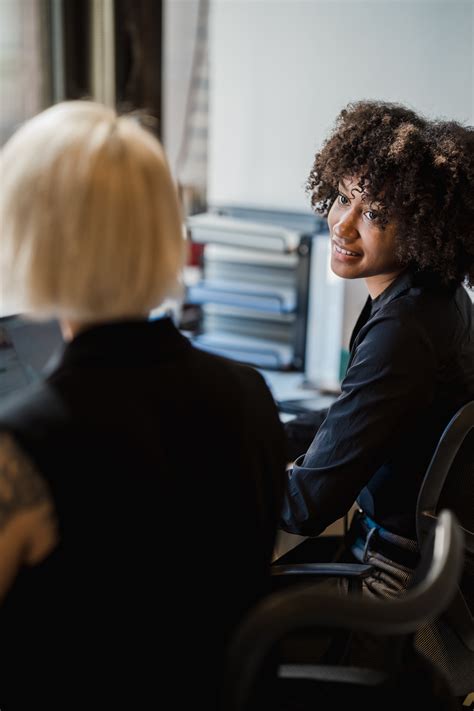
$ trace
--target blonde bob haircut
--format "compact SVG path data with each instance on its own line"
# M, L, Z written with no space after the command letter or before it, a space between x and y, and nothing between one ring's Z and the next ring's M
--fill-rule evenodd
M7 309L26 312L40 318L56 317L88 322L143 316L166 298L177 294L184 254L185 241L177 196L164 153L158 141L133 118L118 116L114 110L91 101L72 101L58 104L41 113L23 125L4 146L0 154L1 179L0 204L0 291Z

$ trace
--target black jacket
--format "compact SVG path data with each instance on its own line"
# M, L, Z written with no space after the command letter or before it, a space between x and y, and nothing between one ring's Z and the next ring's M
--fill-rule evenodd
M82 696L83 708L92 708L91 699L103 699L101 708L141 708L171 692L177 709L204 696L211 709L225 643L237 620L267 590L268 573L281 504L285 462L283 434L276 408L261 375L253 369L195 349L167 319L157 321L117 323L94 327L75 337L46 381L16 398L0 410L0 429L11 432L49 484L58 516L61 544L45 562L21 573L0 610L0 636L6 657L0 666L0 707L21 709L21 684L14 689L16 704L9 706L1 695L14 686L15 674L35 679L38 707L54 708L58 675ZM69 698L61 708L75 708Z
M352 334L350 358L340 397L331 407L306 454L297 459L288 482L281 524L285 530L305 535L318 535L330 524L345 514L356 499L363 510L377 523L396 534L415 539L415 508L419 487L433 451L445 425L460 406L474 397L474 341L473 304L462 285L454 290L440 287L433 279L406 271L402 274L374 301L369 297Z

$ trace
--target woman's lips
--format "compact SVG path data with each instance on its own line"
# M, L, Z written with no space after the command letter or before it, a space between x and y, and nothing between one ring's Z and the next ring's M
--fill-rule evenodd
M363 256L359 253L342 247L333 241L333 253L339 260L344 261L352 261Z

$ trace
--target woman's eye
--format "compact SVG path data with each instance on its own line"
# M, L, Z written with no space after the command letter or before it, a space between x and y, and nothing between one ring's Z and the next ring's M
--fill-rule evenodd
M344 195L340 193L338 195L338 201L340 204L345 206L349 204L349 199Z
M368 211L366 211L365 214L369 221L373 221L377 220L378 216L378 213L374 211L370 210Z

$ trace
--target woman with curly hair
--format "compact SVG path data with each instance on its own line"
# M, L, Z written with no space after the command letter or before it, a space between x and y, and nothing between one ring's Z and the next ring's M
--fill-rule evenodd
M313 537L349 511L356 500L360 511L353 518L342 559L371 562L376 572L363 580L363 593L381 597L395 595L407 585L418 558L415 523L416 502L423 476L443 429L457 409L474 397L474 347L473 306L465 287L474 284L474 129L454 122L429 121L402 106L380 102L360 102L347 106L339 115L334 130L316 157L307 185L314 210L327 217L331 242L331 270L345 279L364 278L369 295L351 336L349 361L340 396L330 408L307 452L296 459L289 474L281 525L286 531ZM313 559L319 542L309 540L299 546L297 558Z

